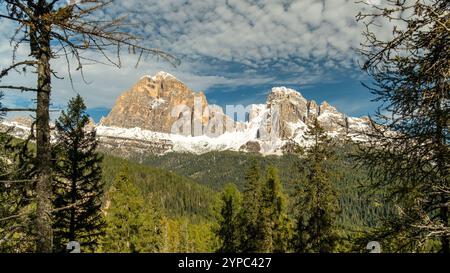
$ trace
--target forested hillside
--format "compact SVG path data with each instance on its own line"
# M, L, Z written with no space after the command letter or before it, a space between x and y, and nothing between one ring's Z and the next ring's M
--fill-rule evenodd
M135 181L138 188L146 198L158 201L164 210L169 216L184 217L194 217L198 216L205 217L209 217L209 210L215 199L216 192L207 186L197 183L193 180L179 175L167 170L150 167L123 159L111 156L105 156L102 164L103 172L103 178L105 182L106 188L110 187L113 180L120 171L122 166L127 165L129 169L129 176Z
M234 183L242 193L246 185L246 174L255 161L263 169L271 165L279 170L280 180L286 190L288 213L292 218L294 214L296 189L307 183L302 167L308 160L308 156L299 156L295 155L266 157L253 154L230 152L215 152L200 156L191 154L168 154L164 156L149 156L141 163L104 154L101 165L102 169L102 177L105 193L111 188L116 178L125 166L128 170L128 177L136 187L145 204L156 210L161 218L160 223L159 248L151 251L174 252L214 252L220 247L213 230L217 227L216 218L219 195L227 183ZM341 237L345 242L345 251L351 250L355 236L355 232L367 231L376 226L380 218L388 213L389 207L385 204L377 202L376 196L367 192L363 186L368 182L368 174L364 169L356 168L349 155L352 146L336 148L338 158L330 164L332 169L336 174L330 179L337 189L341 211L338 216L337 222ZM103 208L109 202L107 193L103 199ZM348 240L348 236L353 234L352 239ZM30 145L31 150L35 145Z
M302 168L309 160L308 156L291 155L275 156L264 156L255 154L226 151L227 152L212 152L200 155L184 153L170 153L162 156L148 155L144 158L140 157L130 161L109 156L105 157L104 171L106 180L111 179L116 168L128 161L139 188L143 191L146 196L158 195L163 205L169 215L182 215L196 218L199 214L208 219L212 215L207 206L213 204L214 195L223 190L226 183L234 183L242 193L246 183L246 172L251 166L252 162L256 161L262 169L266 168L271 165L278 169L281 181L289 198L288 203L288 214L294 216L296 188L307 183L305 179L306 174ZM356 239L362 232L366 232L380 224L380 219L388 215L390 211L390 206L387 202L381 203L380 192L368 191L369 175L367 170L362 167L356 165L351 155L355 152L356 147L350 143L334 147L337 157L329 164L335 174L330 178L331 182L336 188L341 210L337 218L337 223L340 234L344 241L348 251L353 243L349 242L346 238ZM198 208L194 204L199 204Z
M288 194L292 195L297 184L302 183L304 175L300 168L308 161L308 156L302 157L293 155L273 156L263 156L256 154L242 153L227 151L225 152L215 152L199 155L184 153L171 153L161 156L149 155L143 159L139 158L142 164L157 168L170 170L180 175L219 191L228 183L235 183L239 190L244 189L245 179L245 172L250 166L252 161L257 160L263 168L272 165L278 169L283 184ZM388 205L377 202L377 198L363 186L367 184L369 177L367 171L361 167L356 167L349 154L355 148L349 145L337 147L338 157L331 165L338 175L332 177L332 183L336 185L339 192L341 206L343 210L340 216L340 223L345 226L364 227L375 226L378 217L387 213Z

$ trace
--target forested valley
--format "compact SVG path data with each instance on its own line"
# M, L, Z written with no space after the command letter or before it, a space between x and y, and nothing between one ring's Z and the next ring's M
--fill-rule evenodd
M304 152L300 147L297 154L278 156L264 156L257 154L233 152L213 152L201 155L172 153L161 156L150 156L125 159L96 151L95 130L85 132L87 117L82 98L78 96L69 103L67 112L62 115L57 123L60 137L54 149L58 174L54 183L54 206L55 252L65 251L65 245L72 240L79 240L84 252L322 252L366 252L365 245L374 238L371 232L381 225L381 219L388 218L393 208L382 199L383 191L366 191L372 178L367 169L355 163L357 145L351 142L336 144L322 132L318 125L310 128L311 137L320 136L316 144ZM32 227L35 205L31 197L35 194L28 183L22 183L34 170L31 154L35 152L33 144L2 134L3 150L3 169L9 176L2 176L2 232L18 240L3 240L1 252L14 252L33 251L34 236ZM73 210L70 206L73 194L83 204ZM73 149L74 142L80 147L91 147L86 150ZM320 231L322 241L315 241ZM74 188L72 181L82 182ZM324 209L313 213L315 207Z

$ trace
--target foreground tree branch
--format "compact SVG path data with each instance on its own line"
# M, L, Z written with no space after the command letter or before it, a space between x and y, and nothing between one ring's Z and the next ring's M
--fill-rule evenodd
M5 86L0 86L0 90L2 89L17 90L23 92L27 91L31 92L35 92L39 91L35 88L26 87L22 86L14 86L9 85Z
M35 61L20 61L22 62L15 63L10 66L9 67L2 70L0 74L0 78L2 78L7 75L9 71L14 70L18 71L17 70L17 68L21 66L31 66L35 67L37 64L37 62Z
M37 110L34 108L0 108L0 112L34 112Z

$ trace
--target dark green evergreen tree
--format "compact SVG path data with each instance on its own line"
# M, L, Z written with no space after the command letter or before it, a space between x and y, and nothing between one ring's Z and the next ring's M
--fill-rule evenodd
M35 250L35 244L32 221L34 213L32 202L33 198L33 180L29 178L30 170L31 156L24 161L21 155L24 143L21 141L16 141L5 132L0 132L0 253L10 252L14 253L21 252L31 252ZM27 156L29 155L28 150L24 150Z
M30 252L35 251L35 237L33 221L35 214L35 207L33 203L34 197L34 178L33 152L28 146L28 141L24 141L15 139L8 134L8 130L0 132L0 252Z
M329 162L334 156L333 148L330 140L316 118L311 125L308 125L307 133L305 135L305 141L310 146L306 149L305 154L307 161L300 167L302 172L305 173L305 181L298 186L296 200L296 214L297 220L294 238L294 247L296 252L332 252L337 239L335 227L339 211L339 202L332 180L333 173L329 166Z
M256 240L257 246L257 252L261 253L284 252L288 252L289 240L291 231L290 224L290 220L287 215L287 198L284 193L277 169L273 167L269 167L267 173L266 179L262 189L260 209L259 207L257 236Z
M151 200L144 200L143 196L130 177L129 172L126 166L117 176L113 184L107 194L107 198L105 208L106 220L107 224L106 233L102 241L101 247L101 251L116 253L151 253L158 252L161 248L163 242L162 233L162 217L160 212L156 207L151 204Z
M241 229L240 225L239 216L241 210L241 206L242 200L241 194L234 184L227 184L224 189L221 195L220 199L219 212L217 216L218 220L218 226L215 231L221 243L221 246L218 251L224 253L235 253L240 252L240 235Z
M101 210L104 184L102 180L102 172L101 167L102 157L96 151L97 143L95 129L89 127L89 117L86 113L86 107L81 96L77 96L68 102L67 113L63 111L56 123L57 143L55 148L56 158L54 181L54 205L55 211L53 215L54 243L55 251L61 251L65 249L67 243L71 241L78 241L81 245L83 251L94 251L99 242L99 238L103 235L105 224Z
M450 87L449 71L450 63L450 22L449 18L450 0L418 1L405 1L387 0L382 7L367 14L360 13L358 19L366 23L365 40L361 52L365 60L363 68L374 81L368 87L381 103L375 117L371 121L371 130L366 130L368 141L361 145L360 161L370 168L373 177L382 179L374 179L370 189L386 191L384 203L390 203L397 208L396 212L383 219L383 227L377 231L377 238L386 245L391 241L402 241L390 251L427 251L450 253ZM390 38L380 37L378 30L380 24L393 25Z
M242 209L240 216L241 230L240 247L243 252L256 252L258 248L257 238L259 214L260 210L262 190L261 171L258 161L253 160L245 176L245 182L243 194Z
M32 200L34 199L34 183L33 179L35 172L33 157L33 151L29 149L28 140L24 141L16 139L10 135L10 129L3 128L0 131L0 253L10 252L15 253L35 251L36 242L33 230L33 219L35 211ZM1 102L3 94L0 90L0 122L3 120L6 113Z

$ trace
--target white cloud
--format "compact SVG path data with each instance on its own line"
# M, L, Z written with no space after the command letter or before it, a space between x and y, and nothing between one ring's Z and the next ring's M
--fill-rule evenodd
M232 61L245 64L250 63L258 64L268 59L274 60L296 56L302 57L311 62L318 62L325 58L340 61L351 62L354 52L350 49L359 45L361 29L354 21L356 15L359 10L353 0L302 0L286 2L278 1L256 1L230 0L225 2L213 0L193 1L151 1L145 2L134 0L117 3L116 10L129 9L137 20L145 21L146 26L151 25L153 30L158 30L146 34L150 41L157 39L159 44L172 52L188 55L192 58L199 57L213 57L225 61Z
M181 58L182 62L181 66L174 68L168 64L151 59L144 62L135 70L136 56L124 55L124 67L119 70L108 66L96 65L85 67L86 78L91 84L87 85L83 83L79 74L74 73L75 90L86 97L89 107L111 106L118 95L132 85L144 74L153 74L160 70L169 71L196 91L205 90L216 85L239 86L269 84L277 85L290 84L305 85L330 79L329 71L349 69L354 65L355 54L353 48L358 47L361 40L361 26L355 23L355 16L361 7L356 5L354 0L293 0L274 1L230 0L226 1L208 0L197 1L161 0L116 0L107 12L99 13L97 17L118 16L129 13L129 21L137 26L133 30L144 38L143 43L148 46L161 48ZM76 93L71 88L67 76L66 67L63 60L56 60L52 65L67 78L63 81L54 80L52 101L56 105L62 105ZM0 45L0 66L6 66L9 60L11 50L6 39L8 35L5 20L0 21L3 36ZM33 77L29 74L25 77L13 73L6 81L33 85ZM9 96L6 102L14 104L14 96Z

